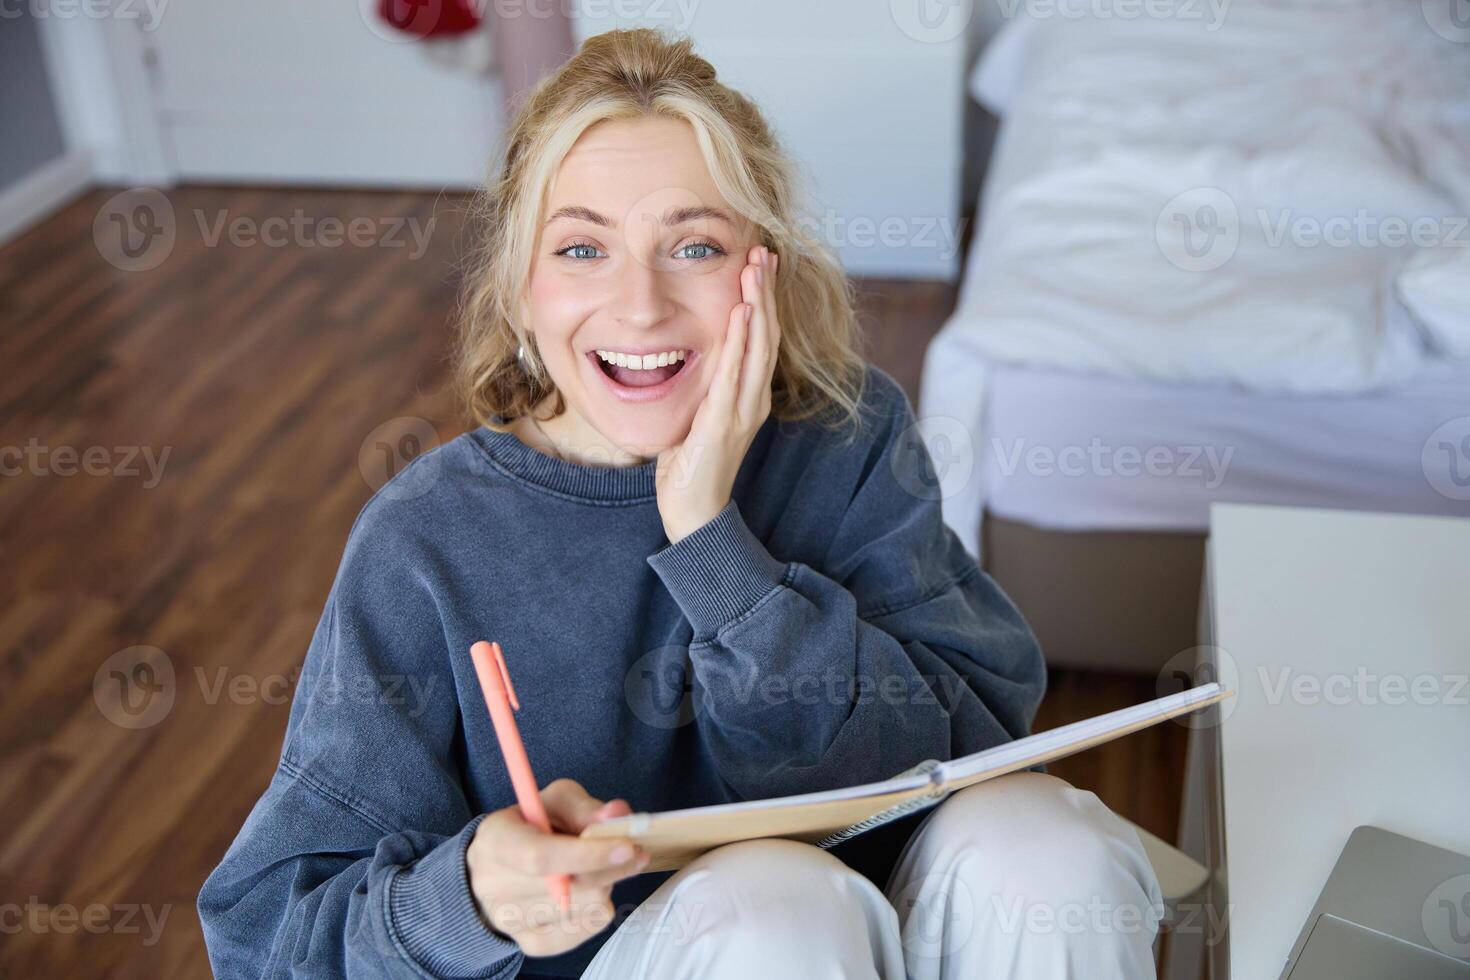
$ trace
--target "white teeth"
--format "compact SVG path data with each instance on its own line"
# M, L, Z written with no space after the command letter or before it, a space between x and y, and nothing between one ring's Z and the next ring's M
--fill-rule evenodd
M594 351L601 360L634 370L649 370L684 360L687 352L681 350L660 352L656 354L632 355L598 349Z

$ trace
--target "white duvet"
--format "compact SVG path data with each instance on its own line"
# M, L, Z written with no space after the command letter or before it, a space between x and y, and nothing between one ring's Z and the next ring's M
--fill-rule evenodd
M1231 382L1259 389L1313 393L1362 391L1407 381L1430 359L1468 354L1470 199L1470 24L1453 17L1455 0L1381 0L1283 4L1252 0L999 0L1012 14L970 79L973 94L1004 119L981 204L979 236L970 256L956 312L930 350L924 385L975 387L977 365L995 361L1176 381Z

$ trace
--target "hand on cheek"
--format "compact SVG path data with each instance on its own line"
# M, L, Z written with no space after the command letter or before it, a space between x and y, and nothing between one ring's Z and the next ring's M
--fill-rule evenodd
M656 484L658 508L670 543L674 543L714 518L730 500L734 479L756 433L771 414L772 383L781 333L775 306L775 279L779 258L760 245L748 250L748 263L741 273L742 301L731 310L708 391L695 414L685 442L659 453Z

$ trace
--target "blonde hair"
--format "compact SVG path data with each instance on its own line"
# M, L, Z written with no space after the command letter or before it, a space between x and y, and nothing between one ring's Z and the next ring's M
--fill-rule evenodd
M479 226L461 298L453 383L469 417L493 428L492 414L509 421L525 414L554 391L557 416L567 407L538 356L521 304L548 186L568 151L585 130L599 121L658 116L683 119L692 126L709 172L730 206L760 229L760 242L781 257L775 305L783 331L773 376L771 415L781 421L833 415L836 423L857 421L865 375L851 285L834 256L796 225L794 170L756 106L747 97L717 81L714 66L694 53L689 38L668 38L653 29L614 30L587 39L573 58L535 87L514 115L498 177L493 177L471 205L470 219ZM524 346L525 365L516 353Z

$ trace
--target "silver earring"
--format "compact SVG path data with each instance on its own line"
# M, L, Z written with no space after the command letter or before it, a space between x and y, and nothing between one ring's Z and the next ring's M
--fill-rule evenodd
M516 356L518 361L524 369L526 366L526 361L524 349L524 345L519 345Z

